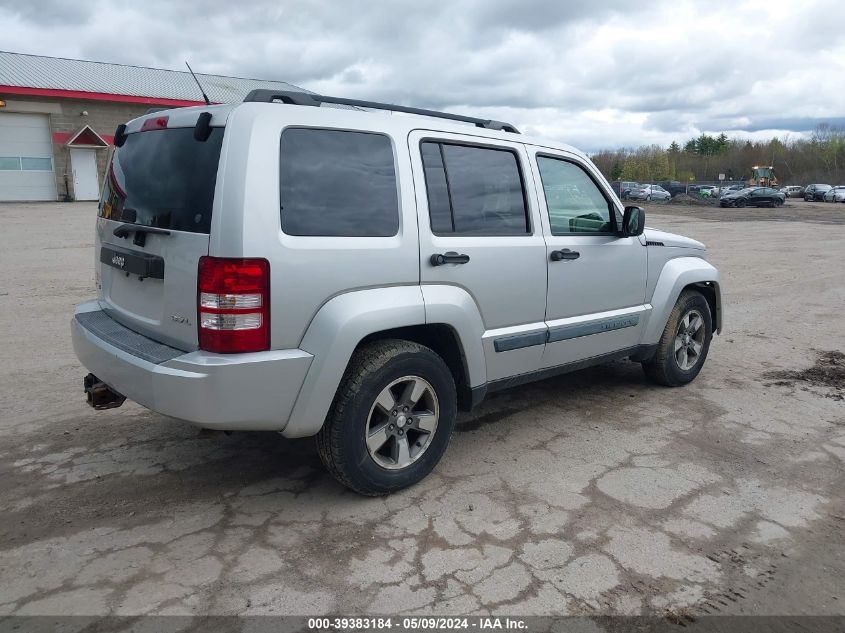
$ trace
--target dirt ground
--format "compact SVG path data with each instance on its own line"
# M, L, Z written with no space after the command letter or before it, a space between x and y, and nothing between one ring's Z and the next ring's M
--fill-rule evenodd
M471 414L461 414L451 447L434 474L411 490L372 500L345 491L323 472L310 440L288 441L272 433L210 434L128 403L118 410L95 412L85 405L81 382L85 372L72 353L68 325L73 305L92 296L94 204L0 204L0 526L0 614L367 614L388 613L619 614L845 614L845 405L836 367L845 348L845 205L790 203L785 208L732 210L649 204L647 224L704 241L723 275L725 328L698 379L686 388L668 389L647 384L637 364L621 362L496 394Z

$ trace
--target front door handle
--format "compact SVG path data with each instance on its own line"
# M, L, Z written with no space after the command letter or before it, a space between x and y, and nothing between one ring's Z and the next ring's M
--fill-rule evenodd
M553 261L570 260L574 260L580 258L580 253L569 249L564 249L560 250L552 251L549 258Z
M432 254L430 258L430 262L432 266L438 266L446 264L464 264L470 262L470 257L465 254L461 254L451 251L441 254Z

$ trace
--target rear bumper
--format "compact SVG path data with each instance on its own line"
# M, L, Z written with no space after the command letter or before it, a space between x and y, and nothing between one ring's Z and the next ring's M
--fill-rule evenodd
M313 357L302 349L278 350L247 354L217 354L200 351L185 353L169 347L170 353L162 352L161 346L114 322L109 324L109 336L104 336L101 330L90 327L90 317L101 311L98 302L92 301L78 306L71 322L72 341L75 353L84 366L115 391L153 411L190 422L202 427L227 430L281 430L286 425ZM125 334L126 344L117 343L120 334Z

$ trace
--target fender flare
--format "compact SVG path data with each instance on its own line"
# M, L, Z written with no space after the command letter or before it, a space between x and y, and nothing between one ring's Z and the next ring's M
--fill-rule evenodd
M299 347L313 356L313 360L297 397L293 410L282 432L285 437L302 437L316 434L323 424L353 352L360 342L369 335L392 329L425 324L441 324L451 327L456 334L469 388L486 384L486 365L482 341L484 326L476 303L465 290L449 285L413 285L354 291L336 296L323 305L312 320Z
M486 360L483 345L483 338L485 327L476 301L466 290L457 286L442 284L427 284L421 286L426 312L426 323L431 324L438 323L450 326L454 330L457 337L466 373L467 384L471 388L482 386L487 383Z
M298 395L291 414L281 433L287 437L302 437L315 434L322 426L349 361L358 343L369 334L389 329L425 323L425 308L420 285L368 289L349 292L332 298L322 306L312 320L299 346L314 357Z
M665 264L660 274L651 299L652 310L641 342L646 345L656 344L660 339L671 312L683 289L691 284L706 283L712 286L715 292L716 312L713 317L717 325L715 333L720 333L722 328L722 313L719 271L707 261L699 257L687 256L671 259Z

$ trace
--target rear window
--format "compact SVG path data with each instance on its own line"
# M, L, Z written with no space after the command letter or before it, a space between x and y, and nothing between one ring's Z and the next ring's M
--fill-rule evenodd
M399 206L392 144L389 138L380 134L322 129L292 128L282 132L280 151L280 206L282 230L288 235L305 236L385 237L396 235L399 229Z
M124 145L116 150L108 171L99 213L103 218L180 231L209 234L213 200L224 128L213 128L207 141L203 142L193 139L194 128L171 128L129 134Z

